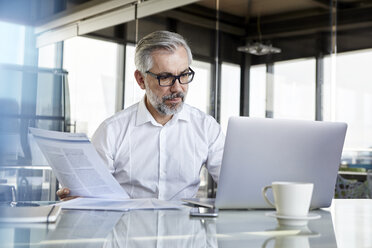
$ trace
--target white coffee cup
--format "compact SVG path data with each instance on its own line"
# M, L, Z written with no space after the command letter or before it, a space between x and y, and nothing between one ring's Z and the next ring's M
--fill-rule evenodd
M314 184L313 183L291 182L273 182L272 185L266 186L263 188L262 193L265 200L268 204L276 209L277 215L286 216L307 216L310 206ZM271 188L274 196L274 204L269 200L267 196L267 190Z

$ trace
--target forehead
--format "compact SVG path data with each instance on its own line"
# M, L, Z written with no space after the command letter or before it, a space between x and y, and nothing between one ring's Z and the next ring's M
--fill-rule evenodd
M151 55L152 55L153 64L151 70L153 70L157 72L170 72L175 73L183 71L188 68L189 64L188 62L188 58L186 50L184 47L181 46L176 49L177 50L171 51L164 49L160 49L153 51Z

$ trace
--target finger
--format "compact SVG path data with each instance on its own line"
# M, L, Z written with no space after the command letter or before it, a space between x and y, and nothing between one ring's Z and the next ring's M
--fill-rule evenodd
M68 188L63 188L61 189L60 189L56 192L58 196L67 196L70 192Z

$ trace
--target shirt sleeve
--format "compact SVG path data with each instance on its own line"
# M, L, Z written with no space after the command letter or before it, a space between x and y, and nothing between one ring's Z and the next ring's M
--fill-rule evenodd
M115 171L114 164L114 149L113 144L116 142L113 142L112 137L112 133L104 122L98 128L94 134L91 140L92 143L95 148L100 156L103 160L104 164L106 165L112 175Z
M208 134L209 144L208 153L208 157L206 165L209 173L212 177L216 183L218 182L220 171L222 160L224 146L225 138L220 125L218 124L214 118L210 118L212 119L209 126L208 131L207 129Z

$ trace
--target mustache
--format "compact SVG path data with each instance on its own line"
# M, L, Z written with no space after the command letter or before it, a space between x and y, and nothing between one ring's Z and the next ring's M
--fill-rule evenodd
M183 100L185 96L186 95L182 92L179 92L175 93L165 96L162 98L164 100L162 101L171 100L175 98L181 98Z

